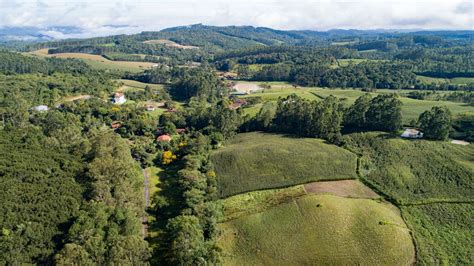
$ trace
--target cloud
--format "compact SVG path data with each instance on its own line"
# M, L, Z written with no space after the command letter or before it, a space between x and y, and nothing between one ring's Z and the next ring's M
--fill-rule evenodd
M402 0L388 0L384 1L368 0L259 0L241 0L237 1L211 0L192 1L188 0L75 0L0 0L0 27L29 26L48 28L54 26L75 26L84 30L76 37L97 36L106 34L132 33L147 30L158 30L168 27L200 23L214 25L246 25L261 26L282 29L301 29L324 30L335 28L378 29L382 28L397 29L471 29L474 24L473 3L459 0L434 0L430 1ZM126 27L113 27L109 25L129 25Z

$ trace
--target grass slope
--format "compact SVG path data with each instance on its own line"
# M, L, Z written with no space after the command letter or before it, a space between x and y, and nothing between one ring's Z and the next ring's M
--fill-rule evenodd
M416 241L418 257L418 263L426 265L470 265L474 260L474 254L472 251L474 240L473 236L474 226L472 222L472 215L474 212L474 204L456 204L440 203L427 205L403 207L402 212L405 219L409 223Z
M307 195L269 209L265 211L242 217L220 224L223 232L219 242L223 249L224 265L366 265L407 265L411 263L414 257L414 248L409 232L399 214L397 209L391 205L368 199L353 199L340 197L332 195Z
M402 204L414 204L444 201L474 201L474 167L474 145L461 146L445 142L418 140L404 140L397 138L390 138L388 134L368 133L361 134L351 134L347 141L348 148L362 155L360 162L360 173L377 188Z
M306 138L292 138L279 135L259 133L246 133L238 135L223 147L214 152L211 157L218 176L218 186L219 194L223 197L240 193L261 189L283 187L320 180L352 179L356 177L356 156L349 152L336 146L325 144L322 140Z
M145 62L123 61L112 61L105 58L99 55L86 54L82 53L68 53L48 54L48 49L43 49L35 51L28 53L35 56L44 57L69 58L76 58L82 60L93 68L97 69L114 70L119 71L136 72L140 72L144 70L153 67L154 63Z

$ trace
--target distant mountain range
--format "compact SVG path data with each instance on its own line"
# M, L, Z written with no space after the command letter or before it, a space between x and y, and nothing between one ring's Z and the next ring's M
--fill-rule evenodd
M386 37L397 36L408 33L419 35L436 35L445 38L468 39L472 40L474 35L474 31L463 30L457 31L435 31L413 30L393 30L387 29L369 30L347 29L334 29L326 31L298 30L278 30L264 27L242 26L210 26L199 24L183 26L169 28L158 31L149 31L134 35L148 39L153 38L162 38L173 39L180 43L189 43L191 36L196 37L198 34L202 42L216 40L229 42L233 42L237 45L242 42L251 43L258 43L267 45L286 44L292 44L331 39L339 39L355 37L374 37L381 36ZM84 29L70 26L55 26L46 28L32 27L6 27L0 28L0 42L47 42L60 40L78 36L85 35ZM134 27L127 25L104 25L103 27L117 29Z

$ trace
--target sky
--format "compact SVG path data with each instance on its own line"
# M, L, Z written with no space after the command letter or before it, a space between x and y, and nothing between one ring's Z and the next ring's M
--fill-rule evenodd
M149 30L159 30L169 27L195 24L200 23L219 26L230 25L247 25L268 27L277 29L292 30L365 29L474 29L474 0L426 0L422 1L412 0L248 0L201 0L197 1L185 0L25 0L0 0L0 27L33 27L48 28L60 26L74 26L82 31L65 36L59 31L50 29L47 33L56 37L84 37L134 33Z

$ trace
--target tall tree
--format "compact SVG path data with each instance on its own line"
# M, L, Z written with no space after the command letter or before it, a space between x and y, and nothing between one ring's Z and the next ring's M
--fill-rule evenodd
M423 133L425 137L429 139L440 140L444 140L448 137L451 126L452 119L450 110L445 106L435 106L431 108L433 109L423 112L419 117L418 122Z

